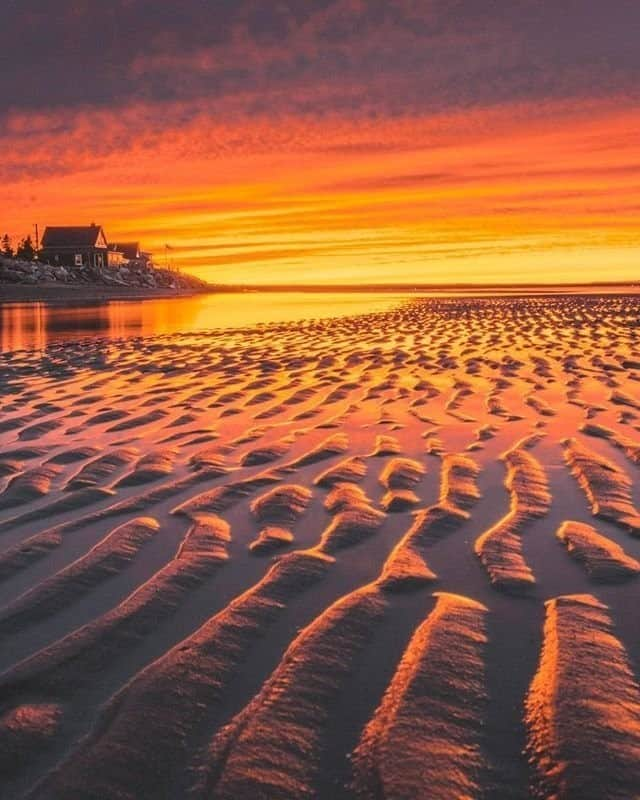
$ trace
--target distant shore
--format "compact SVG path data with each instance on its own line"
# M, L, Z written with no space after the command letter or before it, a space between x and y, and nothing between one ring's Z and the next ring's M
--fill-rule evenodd
M61 303L65 304L72 303L98 302L111 300L134 301L149 299L176 298L187 297L207 293L213 289L200 290L190 289L139 288L89 284L84 285L53 283L49 284L26 285L18 284L0 284L0 303L19 303L34 302Z
M505 285L484 286L478 285L371 285L367 286L277 285L236 285L210 284L200 288L192 287L174 288L122 286L93 283L88 284L40 283L32 285L7 283L0 282L0 303L18 303L39 302L67 304L72 303L102 302L112 300L133 301L190 297L205 294L268 293L338 293L345 294L354 293L397 294L422 296L427 295L488 297L495 296L578 294L618 294L623 295L640 293L640 285L633 283L571 284Z
M579 284L476 284L404 284L325 285L321 284L293 285L272 284L268 285L228 285L218 284L211 290L223 292L296 293L385 293L425 295L446 295L476 297L480 296L505 295L511 296L536 294L541 295L574 294L640 294L640 282L601 282Z

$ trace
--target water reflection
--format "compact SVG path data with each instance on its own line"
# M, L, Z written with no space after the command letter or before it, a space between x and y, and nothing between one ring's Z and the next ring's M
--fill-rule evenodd
M233 328L257 325L263 323L323 318L382 310L395 306L407 297L403 295L358 293L247 293L243 294L220 294L181 298L138 301L110 301L90 304L66 305L49 305L45 302L0 304L0 351L5 352L26 349L44 349L50 342L91 337L117 337L201 331L216 328Z

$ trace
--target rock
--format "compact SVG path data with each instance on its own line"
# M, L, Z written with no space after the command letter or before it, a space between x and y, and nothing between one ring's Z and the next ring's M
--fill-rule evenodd
M208 288L208 284L193 276L183 274L163 268L157 268L141 262L132 262L119 268L67 267L63 265L21 261L0 256L0 283L14 283L32 285L41 282L60 282L70 284L114 285L144 289L166 288L173 291L182 290L191 290L196 291Z

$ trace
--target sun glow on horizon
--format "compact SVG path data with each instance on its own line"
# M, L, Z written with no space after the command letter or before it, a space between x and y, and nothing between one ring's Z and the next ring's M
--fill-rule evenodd
M168 120L154 139L145 132L122 143L119 126L99 117L90 131L84 121L58 133L42 120L25 140L18 116L0 138L4 150L23 160L23 172L5 186L6 209L2 222L14 235L25 235L35 220L44 225L101 223L112 240L138 239L162 261L165 242L172 245L172 258L181 268L214 282L240 284L513 283L627 280L636 278L640 251L637 234L640 204L640 135L640 111L622 111L615 103L546 105L536 118L536 109L522 104L430 116L378 119L366 123L330 118L302 118L220 124L200 116L187 125ZM72 157L78 139L96 135L93 147ZM48 152L57 154L58 169L42 169Z

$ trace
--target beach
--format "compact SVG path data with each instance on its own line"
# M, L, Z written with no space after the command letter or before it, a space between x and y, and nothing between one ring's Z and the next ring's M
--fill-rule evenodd
M26 302L43 301L60 304L109 300L115 299L132 300L137 300L191 296L198 293L193 289L166 289L158 288L136 289L132 287L109 286L96 284L92 285L86 285L51 283L44 283L30 286L18 284L1 284L0 289L0 302Z
M544 296L523 293L513 297L403 297L341 305L334 316L314 308L277 319L216 328L143 326L132 333L109 318L99 336L45 338L0 352L0 766L0 796L8 798L134 800L165 798L369 800L481 798L632 798L640 785L640 640L637 621L640 566L640 333L637 326L640 298L630 294L575 293Z

